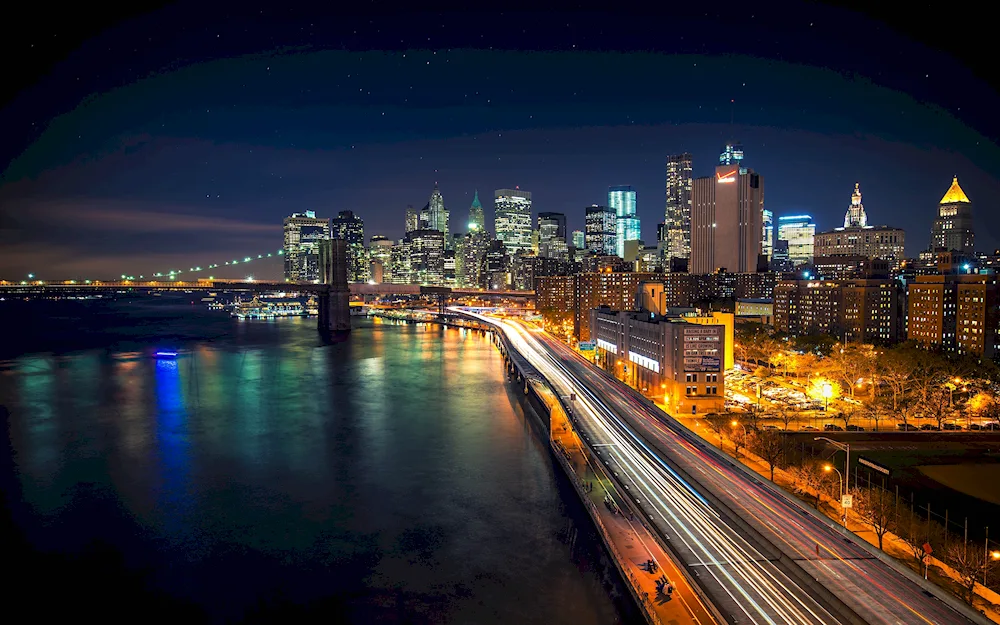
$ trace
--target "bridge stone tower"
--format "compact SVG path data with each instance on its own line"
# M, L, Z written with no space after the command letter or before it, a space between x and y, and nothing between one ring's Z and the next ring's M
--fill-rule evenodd
M329 239L320 241L319 250L319 259L321 283L327 286L319 295L319 316L318 327L320 332L326 334L346 334L351 330L350 309L350 292L348 282L348 265L347 242L343 240Z

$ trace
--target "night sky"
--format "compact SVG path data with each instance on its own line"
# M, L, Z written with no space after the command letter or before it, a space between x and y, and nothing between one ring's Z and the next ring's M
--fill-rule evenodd
M400 13L397 6L370 3L353 15L253 3L205 9L204 4L183 2L133 15L65 14L54 25L29 19L22 34L5 42L7 57L22 59L22 77L5 84L0 141L0 277L21 280L31 271L43 279L108 277L180 269L279 250L282 217L310 209L325 217L349 208L365 218L366 235L402 236L404 208L424 206L435 182L439 183L455 229L463 229L474 190L478 189L492 227L492 190L516 185L533 193L534 211L565 211L571 229L583 229L583 206L605 202L608 185L631 184L636 188L644 239L652 243L664 212L664 156L692 151L696 176L709 175L726 140L742 141L748 164L765 178L765 206L777 215L810 213L822 230L841 225L855 180L860 182L870 223L905 227L909 255L926 247L937 203L956 173L975 206L978 250L998 246L1000 183L998 97L991 68L973 67L960 46L979 40L975 24L962 34L962 3L921 6L902 24L829 6L783 3L766 8L714 2L715 13L525 12ZM277 260L214 275L280 277ZM946 40L948 52L930 49Z

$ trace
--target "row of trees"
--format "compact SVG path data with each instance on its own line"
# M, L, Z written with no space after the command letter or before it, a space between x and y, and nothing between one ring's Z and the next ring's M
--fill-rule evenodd
M884 538L891 533L898 537L914 560L921 566L925 565L929 555L924 546L929 545L937 558L951 566L959 577L965 600L971 604L976 584L985 582L991 577L1000 583L1000 559L995 559L985 544L972 542L950 533L942 525L908 503L899 500L895 494L879 487L853 489L853 509L859 520L876 534L879 549L884 550ZM837 474L824 471L824 463L812 458L797 458L784 435L778 431L760 429L750 422L736 421L733 414L707 415L705 422L719 437L720 450L724 439L731 441L737 459L745 450L752 453L767 465L773 483L776 468L787 469L795 492L808 498L817 510L824 494L837 499L841 487Z
M946 419L965 415L990 418L1000 417L1000 399L997 394L1000 372L992 361L969 356L951 355L923 349L910 342L882 348L867 344L839 343L830 336L788 337L771 333L758 327L739 330L734 347L737 358L742 362L755 367L755 375L764 379L775 377L794 379L808 388L810 379L831 385L830 394L864 400L863 405L843 411L845 424L858 416L880 421L891 415L906 423L917 417L934 418L940 427Z

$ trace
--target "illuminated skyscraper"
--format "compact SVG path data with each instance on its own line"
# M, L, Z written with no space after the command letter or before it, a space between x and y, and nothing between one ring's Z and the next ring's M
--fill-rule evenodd
M851 203L845 215L844 228L863 228L867 227L867 218L864 207L862 203L862 195L859 188L859 183L856 182L855 188L851 198Z
M723 164L716 167L714 176L694 180L692 190L690 273L707 274L723 269L731 273L756 273L761 248L763 191L763 178L758 174L739 165L739 159L732 157L730 165ZM737 153L742 157L742 150Z
M617 255L617 216L615 211L606 206L593 205L585 208L586 249L590 252L602 256L610 256Z
M585 234L583 231L576 230L572 232L572 245L578 250L582 250L586 249Z
M761 252L770 262L773 254L774 240L774 233L773 214L770 210L762 209L762 225Z
M742 166L743 163L744 153L742 145L737 143L727 143L721 151L719 161L719 166L728 166L735 165L741 168L740 173L746 173L746 168Z
M796 266L813 261L814 253L816 226L810 215L779 216L778 225L778 239L788 241L788 256L791 263Z
M641 239L640 222L636 212L636 191L630 186L614 186L609 188L608 195L608 207L616 213L616 254L622 258L625 254L625 241L636 241Z
M446 250L451 245L449 233L449 212L445 207L442 195L436 183L435 184L427 205L422 209L421 220L423 229L436 230L442 233L445 242Z
M411 204L406 210L405 223L405 228L404 232L407 233L414 231L420 228L420 220L417 212Z
M478 196L478 190L476 190L470 208L468 228L469 232L476 230L486 230L484 211Z
M330 220L316 218L314 211L306 211L302 213L294 213L283 221L284 237L283 249L284 261L284 277L286 281L319 281L319 240L330 239Z
M539 240L538 256L567 259L568 247L565 237L566 231L566 218L564 213L544 212L539 214L537 219Z
M364 221L350 210L339 212L337 217L331 220L330 238L346 240L347 244L348 266L348 280L354 282L367 282L370 276L370 266L365 246Z
M530 251L532 246L531 194L516 187L513 189L499 189L495 191L495 225L497 239L503 242L506 253L513 256L520 252Z
M666 236L663 240L666 244L666 256L677 258L689 258L691 250L691 208L692 172L692 156L688 153L668 156L666 166L666 205L665 216Z
M938 215L933 224L931 240L931 246L935 249L943 249L963 252L971 256L974 252L974 233L972 219L972 205L971 201L961 188L955 175L951 186L939 202Z

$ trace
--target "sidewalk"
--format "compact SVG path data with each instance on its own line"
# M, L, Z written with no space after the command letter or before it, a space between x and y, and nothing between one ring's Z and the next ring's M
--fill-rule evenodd
M567 470L571 481L597 525L633 592L641 604L649 621L655 625L721 625L702 601L673 560L660 546L641 522L632 520L630 510L619 507L614 513L604 503L606 494L611 494L618 507L624 503L602 466L592 463L555 397L546 391L543 396L552 411L551 422L551 442L560 462ZM664 575L675 590L671 593L659 593L655 581ZM659 568L652 574L646 568L646 562L652 558ZM587 488L587 483L592 484L592 491Z

